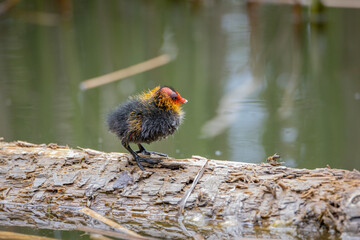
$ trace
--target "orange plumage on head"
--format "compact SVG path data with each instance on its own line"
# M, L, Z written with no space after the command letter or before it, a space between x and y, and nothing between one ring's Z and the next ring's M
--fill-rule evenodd
M164 87L157 86L157 87L142 94L138 97L143 101L148 101L152 98L157 98L157 102L158 106L163 108L166 110L170 110L179 113L181 113L181 105L188 102L187 101L187 100L181 97L179 93L175 90L169 87L164 86Z

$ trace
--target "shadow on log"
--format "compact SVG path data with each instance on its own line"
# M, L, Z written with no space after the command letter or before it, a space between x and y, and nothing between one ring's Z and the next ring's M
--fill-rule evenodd
M122 223L126 227L142 235L162 238L179 239L187 237L177 223L176 218L179 209L178 204L206 160L201 158L183 159L163 159L162 163L151 167L144 164L147 171L141 172L128 153L106 153L88 149L74 149L54 144L38 145L19 141L9 143L0 141L0 226L25 226L69 230L87 226L110 229L78 211L84 207L88 207ZM272 237L277 238L286 236L290 238L311 236L312 238L325 234L335 234L345 236L360 236L360 174L357 170L352 171L324 168L314 170L289 168L284 166L275 166L265 163L259 165L247 163L209 160L203 175L188 199L184 211L184 223L189 231L200 234L208 239L216 239L240 236Z

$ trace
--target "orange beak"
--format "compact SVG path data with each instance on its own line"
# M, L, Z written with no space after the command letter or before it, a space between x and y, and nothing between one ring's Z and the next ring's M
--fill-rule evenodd
M187 103L189 101L184 98L180 97L179 100L180 103L183 104Z

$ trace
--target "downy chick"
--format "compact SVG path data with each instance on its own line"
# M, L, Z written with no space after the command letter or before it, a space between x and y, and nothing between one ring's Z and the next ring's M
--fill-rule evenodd
M181 97L179 93L170 87L164 86L158 86L152 90L131 98L121 105L108 115L107 121L110 131L116 134L120 139L123 146L132 154L141 170L145 170L141 164L142 161L154 164L160 162L161 159L144 158L139 156L138 153L146 155L156 154L158 155L168 157L164 154L155 152L148 152L141 143L150 143L166 137L174 133L181 123L184 115L180 106L188 101ZM138 151L133 151L129 144L130 143L134 143L138 145L139 149Z

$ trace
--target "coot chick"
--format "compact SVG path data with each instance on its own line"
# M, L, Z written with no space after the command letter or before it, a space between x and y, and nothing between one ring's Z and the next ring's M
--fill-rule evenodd
M147 151L141 143L146 143L148 144L166 137L174 133L181 123L184 115L183 111L181 109L182 104L187 103L186 99L182 98L178 92L172 88L167 86L159 86L154 89L134 97L130 97L128 101L119 106L112 112L108 116L107 121L109 130L117 135L120 139L123 146L132 154L141 170L145 168L141 165L141 161L154 164L160 162L161 159L144 158L139 156L138 153L146 155L156 154L158 155L167 157L167 155L162 153L152 152ZM134 143L138 145L139 149L138 151L133 151L129 144Z

